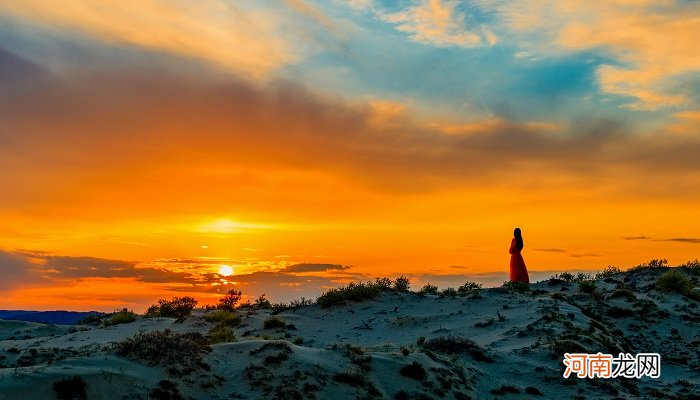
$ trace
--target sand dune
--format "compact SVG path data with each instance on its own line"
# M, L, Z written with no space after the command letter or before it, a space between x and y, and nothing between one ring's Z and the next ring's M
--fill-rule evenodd
M696 389L700 383L700 313L698 301L684 294L657 290L655 282L666 269L649 269L618 274L596 281L593 293L576 283L553 279L532 285L524 294L503 287L478 290L456 298L386 290L378 299L328 308L312 305L279 313L277 327L265 329L265 322L272 316L269 309L239 310L240 324L232 327L236 342L212 344L168 363L118 355L113 344L138 333L170 330L172 334L198 332L205 335L217 324L204 320L205 310L198 310L181 323L169 318L140 318L133 322L107 327L89 326L59 326L17 321L0 321L0 399L54 399L53 383L76 375L84 379L88 399L192 398L197 399L263 398L278 399L345 399L368 398L424 399L545 398L577 399L661 397L666 398L698 398ZM563 378L563 352L660 353L663 360L659 379L595 379ZM695 286L699 279L688 271L683 272Z

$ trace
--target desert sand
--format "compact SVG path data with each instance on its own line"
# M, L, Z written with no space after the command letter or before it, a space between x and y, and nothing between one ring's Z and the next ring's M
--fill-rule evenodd
M143 331L199 332L205 336L217 323L204 320L205 310L197 309L182 322L171 318L139 318L133 322L111 326L91 325L60 326L18 321L0 321L0 399L55 399L53 383L76 376L83 379L88 399L135 399L164 398L224 399L354 399L358 398L435 399L547 398L568 399L629 398L700 398L700 311L697 300L680 293L659 290L654 283L666 269L649 269L617 274L593 281L596 289L591 293L579 284L555 278L533 284L523 293L504 287L477 289L454 297L387 290L376 299L323 308L316 303L275 314L276 327L264 328L272 313L271 309L239 309L240 323L232 328L236 341L205 345L199 355L185 354L164 361L119 355L113 344ZM563 378L563 352L626 353L656 352L662 355L660 378L596 379ZM689 280L697 287L698 277L686 271Z

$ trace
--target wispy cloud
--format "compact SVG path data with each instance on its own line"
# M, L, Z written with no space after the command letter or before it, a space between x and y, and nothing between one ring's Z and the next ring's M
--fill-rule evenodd
M534 54L555 55L565 52L577 52L594 51L603 53L612 60L596 70L602 92L629 97L626 107L638 110L653 110L666 107L688 106L690 100L678 87L677 81L682 80L689 74L700 70L700 56L696 50L696 45L700 39L700 21L695 17L700 10L700 4L696 1L669 1L665 2L617 0L601 2L577 0L551 1L545 0L483 1L480 4L494 6L500 15L500 24L508 33L508 38Z
M28 0L19 2L3 2L0 6L0 13L51 30L58 35L82 34L106 43L129 45L204 60L250 77L261 78L297 59L297 48L278 30L285 22L278 14L260 9L243 8L242 3L217 0L200 2L153 0L140 2L109 0L97 2L82 0L65 0L60 6L50 7L40 0Z
M395 24L397 30L407 33L412 40L441 47L449 47L453 46L469 48L484 45L494 45L497 41L496 37L486 26L468 26L465 15L458 11L459 2L452 0L419 0L412 6L398 12L386 13L380 15L384 21Z

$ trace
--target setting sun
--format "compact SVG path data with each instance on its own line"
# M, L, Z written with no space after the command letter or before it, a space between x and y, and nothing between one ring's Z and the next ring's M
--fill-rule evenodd
M218 271L219 275L224 276L229 276L233 275L234 271L232 267L228 265L221 265Z

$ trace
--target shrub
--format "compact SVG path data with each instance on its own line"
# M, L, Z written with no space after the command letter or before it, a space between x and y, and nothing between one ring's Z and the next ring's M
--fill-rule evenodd
M414 362L401 368L400 371L401 375L405 376L409 378L421 381L425 379L426 375L426 372L423 365L415 361Z
M375 285L376 285L382 290L388 290L392 288L392 282L389 278L385 277L379 277L375 279Z
M622 272L619 267L608 265L604 270L599 272L595 274L595 279L605 279L621 273Z
M89 315L83 318L76 323L78 325L100 325L103 321L104 318L109 317L110 314L102 313L97 313L95 314Z
M394 282L394 288L398 291L402 292L406 292L409 291L410 287L410 280L409 278L402 275L402 276L397 277Z
M123 308L123 309L115 311L109 319L104 322L108 326L116 325L126 323L130 323L136 321L138 315L132 310L128 310L127 308Z
M289 310L295 311L297 309L306 306L312 305L315 302L311 299L306 299L303 297L298 300L293 300L289 303L284 303L284 302L272 304L271 307L272 314L277 314L284 311Z
M255 302L255 306L260 309L267 309L271 308L271 304L269 300L267 299L265 294L262 294L257 298Z
M679 265L679 267L688 269L689 271L695 275L700 275L700 260L696 259L694 260L685 262L684 264Z
M240 300L242 296L242 292L231 289L219 299L219 302L217 306L218 309L231 311L235 310L235 306Z
M503 287L512 292L523 293L530 291L530 288L529 284L523 282L515 281L506 281L508 282L504 282Z
M265 320L263 325L264 329L269 329L282 328L286 326L286 323L281 319L277 317L272 316Z
M225 342L233 342L237 340L233 331L229 326L222 324L218 324L208 332L207 336L209 344L213 344Z
M374 299L381 294L381 289L374 283L361 283L351 283L346 286L333 289L330 289L317 298L316 302L323 308L326 308L344 304L348 301L357 302Z
M464 295L480 290L483 286L484 285L478 283L472 282L466 282L457 289L460 295Z
M691 290L684 294L689 298L698 302L700 302L700 290L698 289L693 289L695 290Z
M424 285L418 293L420 294L427 295L425 294L437 295L438 293L438 287L430 284L429 283L425 285Z
M610 294L609 298L613 298L624 297L628 299L628 300L632 300L636 299L636 295L631 290L624 288L619 288L621 289L617 289L611 294Z
M669 270L663 274L656 280L656 289L666 292L674 291L683 294L688 293L693 287L693 285L686 275L677 270Z
M627 270L630 271L640 271L648 269L655 269L668 268L668 259L651 259L650 261L632 267Z
M453 288L449 287L451 288L447 288L442 291L439 296L441 298L449 297L451 298L455 298L457 295L457 291Z
M80 376L74 376L71 378L67 378L53 383L53 389L56 394L57 399L62 400L80 400L87 399L86 390L86 383Z
M596 289L596 283L597 282L593 281L583 280L585 281L581 281L578 283L579 289L582 293L586 293L590 294L594 292Z
M485 350L477 344L469 339L458 337L439 337L427 340L421 345L426 349L446 354L469 354L474 360L492 363L493 359L487 355Z
M191 315L191 313L198 301L191 297L175 297L169 301L162 299L159 300L157 305L152 305L148 310L146 314L147 317L161 317L183 319Z
M168 329L160 331L139 332L133 336L113 344L113 349L117 354L128 358L147 362L152 365L166 365L178 364L193 365L199 363L205 354L211 350L207 344L207 340L199 332L174 333Z
M574 281L574 275L566 271L559 274L556 274L551 277L553 279L559 279L567 282L571 282Z
M178 387L173 382L166 380L161 380L158 385L158 387L151 390L149 398L153 400L182 400L183 398L180 393Z
M232 326L238 326L241 322L241 318L233 312L224 310L219 310L210 312L203 315L203 319L208 322L212 322Z

